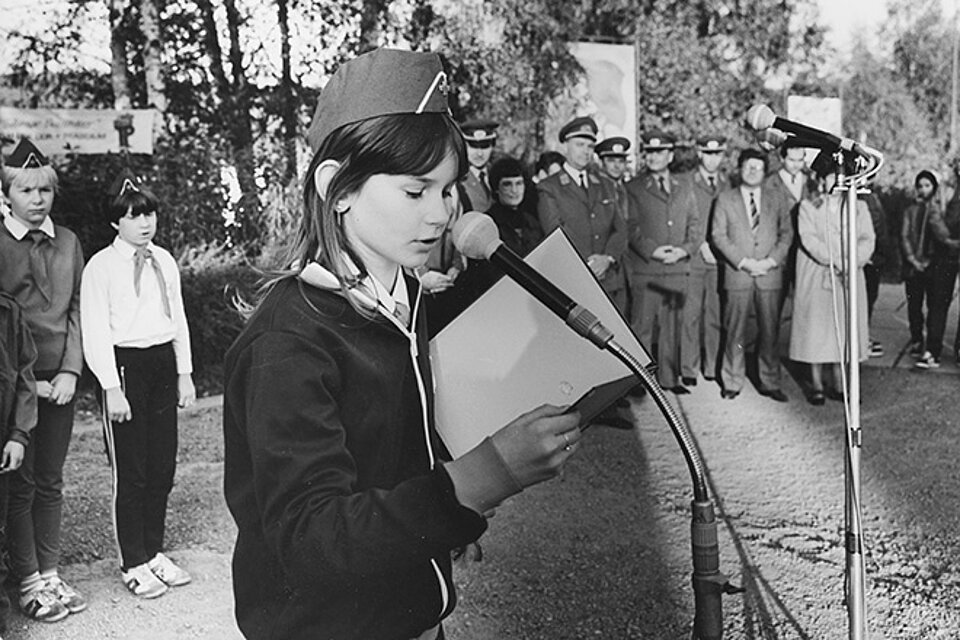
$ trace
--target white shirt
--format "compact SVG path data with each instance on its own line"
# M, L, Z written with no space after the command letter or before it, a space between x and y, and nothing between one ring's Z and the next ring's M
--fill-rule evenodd
M589 179L586 168L580 169L579 170L575 168L568 162L564 162L563 167L566 172L573 178L575 184L579 186L589 186ZM584 180L581 183L581 174Z
M782 169L781 168L778 172L781 179L796 201L802 200L806 177L802 172L798 172L795 176Z
M172 342L175 355L178 374L192 374L189 332L182 299L180 276L175 260L168 251L151 243L147 245L165 278L172 318L165 313L158 279L150 263L145 264L141 277L141 294L137 296L134 285L134 259L135 247L117 236L113 243L93 256L84 269L81 282L80 301L83 352L88 365L104 389L119 387L121 382L116 366L114 347L145 348Z

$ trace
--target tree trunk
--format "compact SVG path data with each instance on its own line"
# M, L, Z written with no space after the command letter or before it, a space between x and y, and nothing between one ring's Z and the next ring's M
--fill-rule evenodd
M294 100L292 72L288 5L287 0L277 0L278 10L278 19L281 37L281 73L279 89L280 95L280 107L283 132L283 144L285 160L285 165L283 173L283 182L288 183L296 177L296 147L297 125L297 108Z
M229 136L241 194L236 213L237 227L235 237L238 244L246 245L257 238L259 203L255 178L255 164L254 160L250 89L245 73L243 54L240 43L240 28L242 20L234 0L224 0L224 6L227 18L227 29L229 36L229 57L232 73L231 86L225 101Z
M141 21L140 25L145 41L143 54L147 99L147 103L158 110L162 119L167 107L167 103L163 73L161 28L157 3L162 0L139 0L140 17Z
M127 64L127 42L123 27L124 9L124 0L108 0L109 21L111 34L110 40L111 60L111 84L114 95L114 108L118 110L130 109L131 105L129 78Z
M195 0L200 12L204 28L204 34L203 39L209 64L210 71L213 78L213 97L215 105L222 105L225 97L229 94L229 86L223 66L223 55L218 36L214 10L210 0Z

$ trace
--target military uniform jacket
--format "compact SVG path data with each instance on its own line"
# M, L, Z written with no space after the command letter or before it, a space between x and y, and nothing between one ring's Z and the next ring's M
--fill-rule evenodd
M717 196L711 228L711 237L724 266L724 288L728 290L749 289L755 284L760 289L782 289L783 270L793 237L793 226L790 218L791 204L765 181L761 187L760 204L760 219L756 234L751 231L748 213L739 187L724 190ZM766 274L755 278L737 268L744 258L762 259L771 257L778 265Z
M469 169L466 175L461 182L466 199L463 204L465 211L474 211L485 212L489 210L493 203L492 195L487 186L483 184L477 176Z
M236 612L240 630L249 639L409 640L435 625L455 607L455 588L451 576L450 550L476 540L486 527L483 517L458 503L451 480L438 460L441 446L434 427L426 322L418 297L411 294L416 333L411 333L383 314L361 315L338 290L315 287L295 277L279 282L260 305L226 355L223 421L225 441L225 498L239 530L233 559ZM417 291L417 281L407 278L410 293Z
M689 181L690 188L694 195L698 217L698 226L695 232L697 238L701 238L701 243L705 240L710 242L710 227L713 207L716 197L728 182L726 176L719 173L716 177L716 185L712 188L698 168L681 176L681 180ZM717 268L717 264L709 264L703 258L698 247L691 253L690 268L692 272L702 273L708 270L713 270ZM711 244L711 249L717 254Z
M613 180L588 172L589 187L586 191L576 183L566 171L562 170L538 183L538 216L545 235L552 233L557 227L561 227L584 259L594 254L609 255L619 263L623 260L627 247L627 227ZM602 282L608 291L623 287L623 281L618 268L611 268Z
M699 235L701 227L697 205L690 181L681 179L673 174L669 176L669 193L664 193L653 175L645 172L626 184L629 208L630 267L631 273L644 276L681 276L689 272L689 258L668 266L652 258L653 253L659 246L670 245L682 248L691 256L697 253L704 236Z

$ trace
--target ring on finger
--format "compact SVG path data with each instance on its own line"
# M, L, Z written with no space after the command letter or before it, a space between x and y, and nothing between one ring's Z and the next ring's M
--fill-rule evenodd
M571 448L571 444L569 440L568 436L566 433L562 433L564 434L561 434L564 440L565 446L562 448L566 451L569 451Z

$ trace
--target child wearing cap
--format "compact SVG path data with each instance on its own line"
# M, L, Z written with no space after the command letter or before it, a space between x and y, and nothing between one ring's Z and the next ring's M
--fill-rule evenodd
M20 467L24 457L26 446L37 421L37 400L33 366L36 360L36 349L20 307L13 298L4 293L0 293L0 374L5 382L0 390L0 441L5 442L0 458L0 549L6 548L9 475ZM6 633L10 603L6 589L0 589L0 634ZM0 585L6 581L9 569L5 555L0 553Z
M433 390L420 289L414 270L422 265L452 215L455 185L467 168L464 141L448 110L446 77L437 54L378 49L341 65L321 94L308 136L314 155L305 177L303 221L286 265L267 285L242 334L226 354L224 420L226 501L239 527L232 568L238 626L247 638L336 638L340 640L435 640L443 637L441 622L455 606L456 593L451 574L451 551L476 540L488 526L484 514L524 487L553 477L579 446L578 415L544 405L518 418L457 460L447 460L433 423Z
M191 405L195 398L189 336L176 262L168 252L152 243L157 227L158 200L129 173L122 173L111 188L111 198L105 209L107 220L118 233L113 243L93 256L83 271L80 300L84 356L100 387L104 433L113 473L112 514L123 582L130 592L141 598L159 597L168 587L189 584L191 576L162 553L167 503L175 475L177 444L177 407Z
M11 570L19 579L19 606L28 617L52 623L87 608L85 599L58 576L63 500L63 468L72 432L76 383L82 369L79 306L79 287L83 261L80 243L71 231L53 223L50 215L58 182L57 174L44 155L28 140L22 139L0 171L3 192L11 207L0 228L0 290L14 297L21 308L39 354L34 369L39 400L37 423L20 469L9 476L8 542Z

